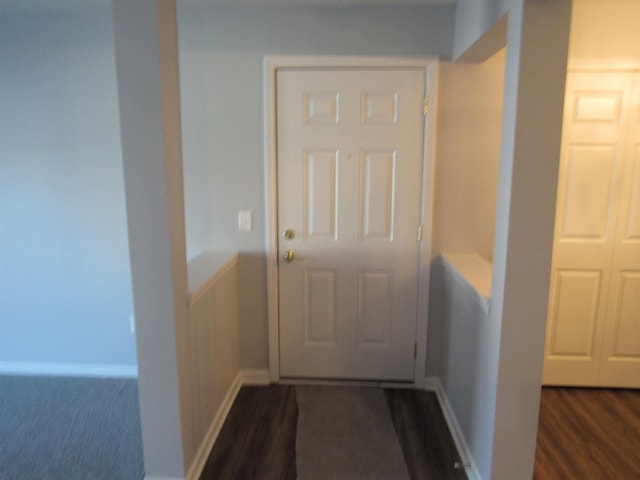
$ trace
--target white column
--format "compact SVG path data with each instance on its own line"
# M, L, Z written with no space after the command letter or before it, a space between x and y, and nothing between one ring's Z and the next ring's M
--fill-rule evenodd
M546 323L564 94L571 10L571 0L525 1L509 10L502 144L494 252L492 299L489 319L496 348L497 373L492 457L490 478L498 480L530 479L533 474Z
M116 62L132 279L136 320L140 402L146 478L183 478L193 449L188 407L190 403L186 356L187 314L186 298L187 290L178 61L176 14L176 0L112 0L113 12Z

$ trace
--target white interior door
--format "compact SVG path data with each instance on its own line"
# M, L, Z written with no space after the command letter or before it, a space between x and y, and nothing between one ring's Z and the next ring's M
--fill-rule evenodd
M598 384L625 387L640 387L640 74L636 73L633 77L629 118L622 170L622 181L620 191L620 203L614 241L614 247L611 270L611 284L608 302L609 313L605 325L603 349L599 372Z
M277 151L278 223L281 235L288 230L294 237L279 239L279 324L280 376L287 377L413 381L419 254L418 231L420 215L423 121L422 102L425 86L424 70L414 69L318 69L279 69L277 75ZM284 260L285 252L292 250L296 256L290 263Z
M629 139L630 123L638 124L637 94L632 110L632 75L628 73L592 73L577 72L568 74L560 168L554 247L543 384L596 386L628 386L631 378L640 386L639 356L640 352L640 277L638 269L640 236L638 197L640 181L634 179L638 140Z

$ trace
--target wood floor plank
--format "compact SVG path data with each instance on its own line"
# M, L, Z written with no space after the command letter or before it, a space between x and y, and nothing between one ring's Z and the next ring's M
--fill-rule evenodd
M272 385L268 387L243 387L238 394L203 470L199 480L250 479L254 478L280 480L296 479L295 462L295 434L297 422L297 408L294 389L289 386Z
M456 462L461 463L461 461L436 397L432 392L395 389L386 389L385 393L396 432L401 445L409 473L412 480L436 479L446 479L461 480L467 478L463 468L455 468Z
M297 406L295 398L295 390L291 387L271 388L271 391L263 390L260 396L260 403L256 407L256 412L250 435L246 444L244 454L250 461L242 462L238 467L235 478L244 479L254 478L283 479L290 478L292 473L295 479L295 438L297 422Z
M540 415L535 464L534 479L539 480L564 478L573 479L597 480L601 479L634 480L640 479L640 390L624 390L573 388L543 388L541 399Z

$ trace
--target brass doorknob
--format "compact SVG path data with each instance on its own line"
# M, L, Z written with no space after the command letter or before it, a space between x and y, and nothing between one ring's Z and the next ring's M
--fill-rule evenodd
M286 251L284 255L284 259L287 263L291 263L295 258L295 253L293 249L289 249L291 250Z

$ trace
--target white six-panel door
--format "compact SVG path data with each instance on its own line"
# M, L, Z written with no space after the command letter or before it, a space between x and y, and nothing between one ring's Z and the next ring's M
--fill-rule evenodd
M553 259L543 383L567 385L640 386L640 224L640 154L638 130L640 124L639 91L638 75L627 73L594 73L574 72L568 74L560 168Z
M598 384L626 387L640 387L640 73L634 73L631 91L629 117L622 170L618 211L611 268L611 285L607 304L609 311L605 324L603 349L598 376Z
M277 75L277 168L279 247L279 316L280 376L285 377L413 381L419 255L418 230L420 217L423 122L422 102L425 85L424 70L318 69L279 69ZM289 263L283 259L288 250L296 255Z

